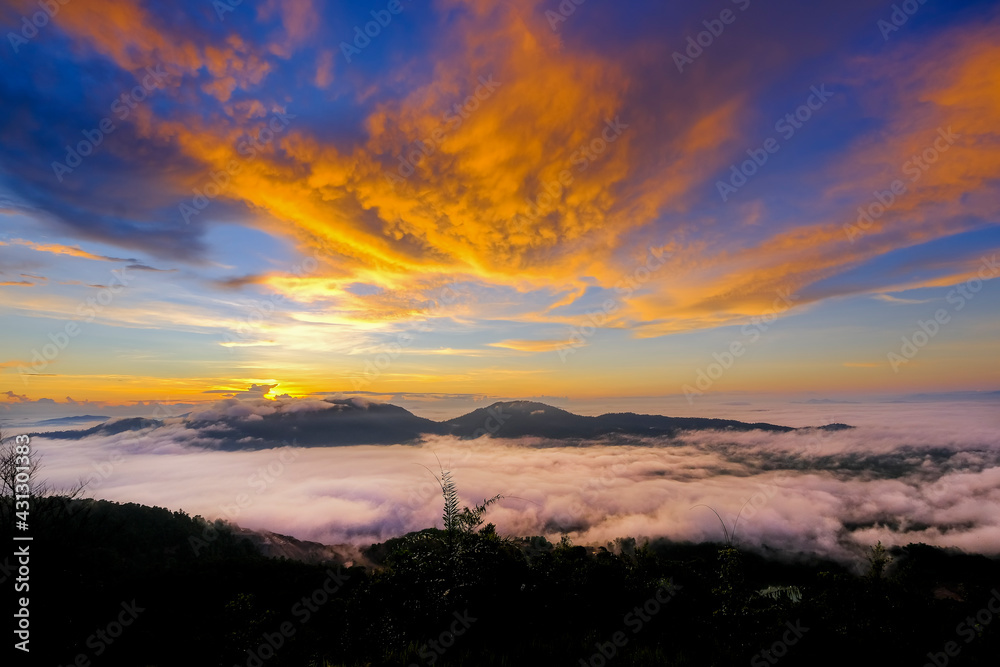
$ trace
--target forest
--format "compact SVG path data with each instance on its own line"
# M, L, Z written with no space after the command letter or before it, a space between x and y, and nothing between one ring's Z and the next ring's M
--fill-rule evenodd
M996 665L1000 642L994 618L1000 610L1000 562L992 558L918 544L888 548L872 544L863 562L846 564L772 550L741 548L735 535L720 526L720 542L699 544L623 537L602 546L574 545L568 535L553 543L544 537L503 536L487 518L496 497L470 507L462 505L451 473L441 471L442 524L367 547L359 560L310 562L268 557L234 525L167 509L52 494L32 499L33 533L31 571L32 664L163 666L172 665L360 667L364 666L681 665ZM0 565L0 576L8 588L17 571L9 555ZM10 532L11 498L3 497L4 532Z

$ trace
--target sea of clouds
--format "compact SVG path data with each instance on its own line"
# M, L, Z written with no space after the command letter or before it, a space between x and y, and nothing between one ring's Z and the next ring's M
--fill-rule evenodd
M919 542L990 554L1000 554L1000 419L995 401L925 402L836 405L836 417L858 428L836 431L803 430L787 433L691 432L672 439L611 438L568 444L534 439L426 437L419 444L304 448L290 446L234 452L212 450L212 437L185 418L172 418L159 428L69 440L34 437L34 447L45 459L40 477L61 489L85 480L88 497L160 506L315 541L363 545L442 523L440 489L434 476L443 468L452 471L464 503L472 504L501 493L506 497L487 514L503 535L558 537L567 532L576 544L604 544L618 536L721 541L724 530L708 505L722 515L730 532L742 507L735 535L738 544L856 561L869 545ZM826 423L831 406L781 404L767 408L732 406L721 416L796 425ZM275 405L274 401L248 401L234 414L231 402L201 409L201 417L226 409L230 418L259 419L261 411L305 412L328 409L320 400Z

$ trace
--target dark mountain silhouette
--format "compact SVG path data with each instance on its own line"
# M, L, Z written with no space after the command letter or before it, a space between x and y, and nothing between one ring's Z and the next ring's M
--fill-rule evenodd
M829 431L838 431L842 430L851 429L855 427L846 424L840 423L832 423L827 425L816 427L820 430Z
M511 438L532 437L550 440L585 440L609 436L671 437L681 432L702 430L790 432L795 428L765 423L749 423L732 420L694 417L674 417L628 413L610 413L597 416L584 416L538 402L526 401L499 402L450 420L439 422L417 416L405 409L391 404L370 403L349 399L324 399L332 408L323 410L288 411L242 416L202 418L196 413L178 418L187 432L196 431L199 445L212 440L212 447L226 451L270 448L284 444L310 447L413 443L428 435L450 435L465 439L473 439L485 436ZM111 421L83 430L71 430L36 434L42 437L65 439L113 435L129 431L163 427L163 421L141 418L126 418ZM841 423L817 427L826 430L853 428Z
M249 449L264 449L284 444L310 447L317 446L344 446L364 444L405 444L419 439L425 434L445 434L450 431L446 425L417 416L402 408L389 404L365 403L341 399L326 399L333 406L327 410L278 413L263 415L199 419L197 414L183 416L186 428L197 430L200 438L215 440L214 448L230 451ZM42 437L61 439L74 439L91 436L103 436L163 426L163 421L143 418L127 418L108 422L83 430L71 430L36 434Z
M298 539L294 537L266 530L250 530L230 523L230 528L236 538L248 540L261 555L270 558L283 558L312 564L337 565L370 565L359 546L347 544L338 544L330 545L312 541Z
M69 430L35 434L42 437L57 439L75 439L92 436L113 435L128 431L135 431L148 428L163 426L160 420L137 417L112 420L83 430Z
M531 401L498 402L447 422L453 428L452 434L465 438L475 438L486 434L498 437L537 437L553 439L586 439L615 434L638 436L672 436L682 431L695 430L729 430L738 431L759 430L782 432L796 430L790 427L761 423L748 423L731 420L702 418L685 418L629 413L609 413L594 417L577 415L561 409Z
M210 421L188 420L189 427L198 428L202 435L218 439L222 444L219 448L230 450L269 447L276 443L294 444L300 446L343 446L365 444L400 444L415 441L425 434L447 434L448 428L443 424L417 416L403 408L391 404L361 403L346 399L325 399L334 406L327 410L263 415L261 419L230 418Z
M53 425L70 424L82 422L103 421L110 419L110 416L82 415L48 419L38 422L38 425Z

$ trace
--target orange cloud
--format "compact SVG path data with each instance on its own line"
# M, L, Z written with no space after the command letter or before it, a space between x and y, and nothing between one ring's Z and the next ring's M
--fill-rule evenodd
M567 340L506 340L489 344L489 346L507 349L525 352L551 352L567 345Z
M53 243L40 243L28 240L20 239L12 239L10 242L0 241L0 246L20 245L25 246L37 251L101 261L120 262L132 262L136 260L125 258L118 258L95 254L83 250L77 246L69 246Z
M186 75L196 77L204 66L213 77L203 89L225 103L235 88L246 89L261 82L270 70L270 65L237 35L230 34L220 46L215 46L217 37L195 32L179 32L170 28L171 17L167 5L158 5L156 14L147 11L137 0L89 0L83 3L72 2L60 8L59 19L60 28L81 38L99 53L111 59L128 72L139 72L150 66L161 65L170 74L165 85L177 87L179 77ZM293 33L301 34L301 24L308 21L308 15L301 11L285 8L281 13L286 17ZM34 7L34 3L24 2L24 8ZM183 12L179 6L172 11ZM305 3L288 3L300 6Z
M997 21L979 28L960 27L930 43L907 48L888 61L865 60L856 64L861 73L851 83L862 92L861 99L888 116L887 127L863 138L823 176L832 184L824 195L827 200L852 199L857 202L841 218L777 231L749 248L742 237L733 239L731 245L682 254L688 263L673 266L672 284L656 293L637 297L632 304L634 319L641 321L639 335L651 336L683 330L737 323L772 310L776 294L800 290L888 252L973 229L997 210L996 180L1000 177L1000 140L993 121L1000 117L1000 70L987 64L1000 60L1000 47L993 38ZM974 274L976 268L952 259L946 276L869 286L873 293L956 284ZM875 203L873 192L888 190L895 179L906 180L907 189L874 224L850 233L858 217L857 207ZM798 307L827 295L818 293L797 300Z
M318 58L314 83L318 88L325 89L333 82L334 76L334 63L335 55L333 51L329 50L323 50Z
M721 146L734 139L741 99L731 97L714 109L694 111L667 134L649 114L630 116L626 104L630 68L589 53L569 51L543 22L527 20L534 3L479 3L463 16L442 44L433 81L400 99L381 103L366 121L368 140L350 150L319 144L295 127L294 122L251 162L234 150L243 128L213 126L199 118L156 122L143 118L143 131L167 140L204 165L205 173L180 177L183 191L204 185L205 174L235 162L241 166L225 196L245 202L279 223L302 244L330 258L322 276L290 281L276 275L263 282L312 299L325 299L376 319L413 317L439 286L458 279L503 285L523 291L548 287L562 294L582 292L582 276L613 284L621 272L615 255L628 233L643 228L666 204L677 206L718 161ZM639 146L659 141L673 160L657 171L634 159ZM343 291L354 280L381 286L383 294L354 299ZM401 159L412 155L420 163L397 172ZM419 141L430 147L425 158L415 153Z
M657 278L624 302L610 325L633 327L642 337L734 323L776 308L775 301L889 251L967 229L978 215L996 212L995 190L986 186L1000 175L1000 147L993 123L1000 114L1000 48L990 36L997 22L975 29L964 26L919 47L898 46L886 56L857 63L853 84L862 102L889 114L887 125L850 148L845 159L817 173L831 183L823 198L870 202L872 190L887 188L907 161L933 143L938 127L952 127L961 137L863 237L852 243L843 227L855 219L854 206L837 216L770 232L748 248L744 236L725 233L736 226L765 224L760 202L731 207L724 220L690 218L688 204L740 141L748 94L708 82L697 100L683 98L683 89L667 89L655 103L663 117L630 105L644 81L641 67L658 58L646 44L616 61L568 46L536 16L539 0L446 0L440 8L462 10L429 56L435 66L430 81L401 98L388 97L365 118L366 135L353 145L324 145L291 121L250 159L236 149L241 139L265 125L274 107L256 99L229 104L230 118L181 117L155 120L151 106L136 110L135 123L140 134L168 142L202 169L170 175L182 193L205 185L209 173L239 165L222 197L247 204L257 218L325 259L310 276L268 275L253 280L304 302L326 304L326 314L298 314L305 321L376 328L391 322L422 319L435 310L434 293L458 280L525 293L547 287L565 304L594 285L612 288L649 243L672 250L669 280ZM220 45L201 47L158 31L146 12L131 3L68 5L65 27L132 70L154 59L191 74L204 66L215 78L208 89L223 101L237 88L252 90L268 75L267 57L233 35ZM281 11L287 35L308 36L312 6L266 4L262 17ZM511 319L568 321L527 303ZM321 86L333 81L329 50L320 56L314 80ZM667 210L680 220L668 229L651 225ZM356 281L379 287L376 293L357 295L349 290ZM418 164L397 170L421 145L427 146ZM782 305L801 307L821 294Z

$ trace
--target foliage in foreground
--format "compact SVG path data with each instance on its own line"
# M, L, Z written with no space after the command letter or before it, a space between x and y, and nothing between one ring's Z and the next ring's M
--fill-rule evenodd
M504 539L483 518L491 500L471 509L446 502L443 530L429 529L369 547L369 566L338 567L264 558L225 524L142 505L50 497L35 500L31 571L33 664L69 665L81 654L93 665L354 666L397 665L709 665L922 664L952 641L962 648L955 665L996 665L1000 622L975 625L960 635L956 626L985 607L1000 584L999 561L915 544L889 550L873 547L867 572L857 574L836 563L742 550L735 546L621 539L598 549L573 546L567 538L554 546L544 538ZM117 637L109 636L125 602L143 609ZM443 492L448 500L450 478L442 477Z

